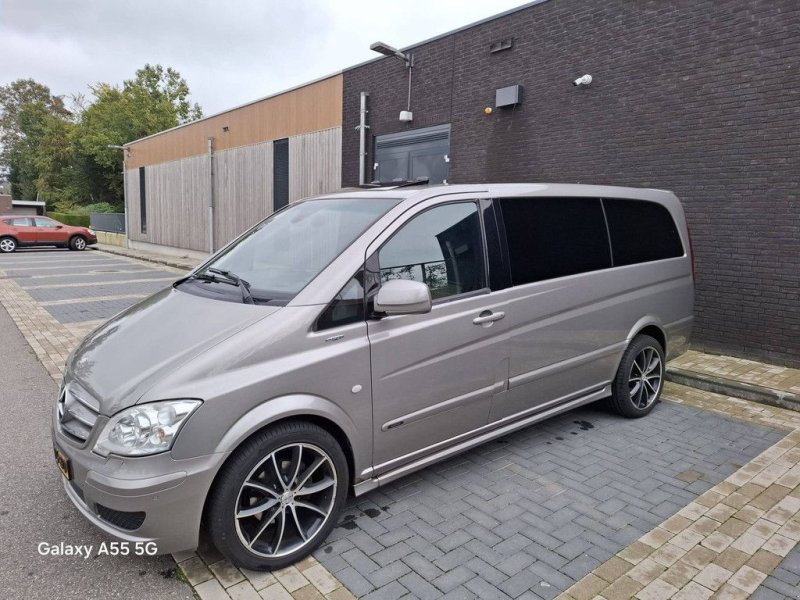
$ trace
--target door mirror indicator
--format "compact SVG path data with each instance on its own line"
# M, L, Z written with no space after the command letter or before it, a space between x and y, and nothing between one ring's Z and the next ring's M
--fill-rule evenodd
M374 311L388 315L415 314L422 314L430 312L432 308L432 300L430 291L427 285L417 281L397 279L388 281L383 284L374 301Z

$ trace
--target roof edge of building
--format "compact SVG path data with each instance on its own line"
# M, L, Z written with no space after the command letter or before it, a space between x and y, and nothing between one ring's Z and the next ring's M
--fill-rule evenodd
M379 56L341 69L337 71L271 94L224 110L153 134L124 143L122 147L127 147L145 140L158 136L213 118L241 109L246 107L320 82L345 73L346 72L388 57ZM400 50L407 51L446 37L472 28L549 1L550 0L532 0L524 4L490 16L413 44Z
M145 140L159 136L192 125L259 103L309 86L339 76L343 74L343 69L317 78L254 100L208 115L196 120L181 124L165 130L124 143L122 147L127 147Z
M415 43L399 49L402 52L408 51L438 40L504 17L547 2L551 0L532 0L521 5L459 27ZM376 57L342 69L342 73L391 57L381 56Z

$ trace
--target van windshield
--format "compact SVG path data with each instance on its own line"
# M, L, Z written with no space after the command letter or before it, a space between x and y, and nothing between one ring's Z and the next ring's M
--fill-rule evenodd
M396 198L340 199L336 198L304 201L279 212L266 219L237 242L180 285L186 291L225 300L285 305L372 224L400 201Z

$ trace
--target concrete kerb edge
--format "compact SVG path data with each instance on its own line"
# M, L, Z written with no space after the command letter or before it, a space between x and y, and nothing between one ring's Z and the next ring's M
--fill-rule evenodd
M800 412L800 396L790 392L774 389L697 372L672 366L667 366L665 377L667 381L711 392L743 399L771 406Z

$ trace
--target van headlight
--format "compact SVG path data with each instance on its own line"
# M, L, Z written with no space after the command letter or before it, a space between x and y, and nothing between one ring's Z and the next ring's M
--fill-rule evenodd
M104 456L111 454L126 456L143 456L166 451L170 449L183 423L202 403L198 400L171 400L133 406L122 411L111 418L102 431L94 447L94 452Z

